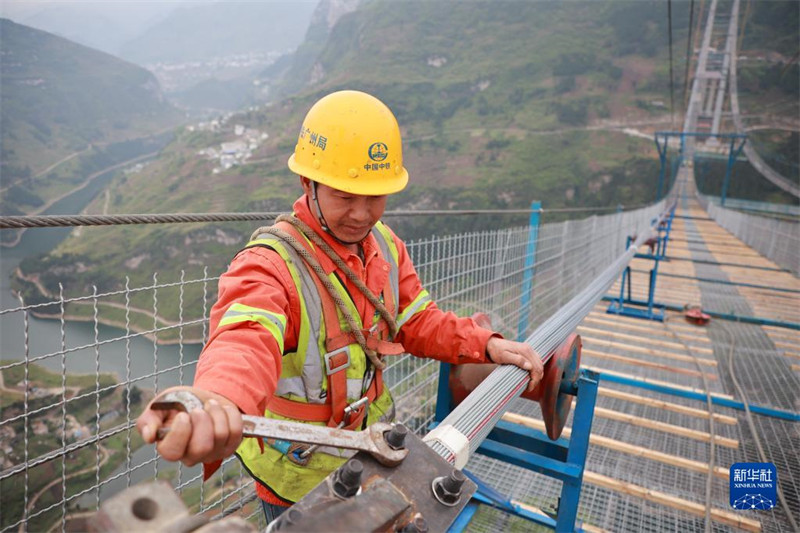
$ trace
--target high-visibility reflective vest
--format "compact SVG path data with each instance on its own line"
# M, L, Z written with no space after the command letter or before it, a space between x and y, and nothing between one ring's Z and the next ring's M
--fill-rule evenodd
M346 428L358 430L378 421L391 421L394 417L394 403L388 388L383 386L382 373L372 368L362 348L355 340L345 320L315 274L294 249L269 233L256 236L246 247L265 246L277 252L287 265L299 297L301 320L296 351L283 354L281 372L274 398L268 405L264 415L270 418L299 421L319 425L337 426L344 420ZM280 498L293 503L301 498L355 452L329 447L319 447L304 466L292 461L286 453L286 443L260 443L257 439L246 438L236 452L250 474ZM399 297L398 252L391 232L379 221L372 231L383 257L391 266L387 282L378 296L393 317L398 320L397 302ZM379 353L401 353L403 347L390 341L388 327L375 311L372 331L363 331L364 325L347 291L332 272L328 277L347 306L351 315L367 337L368 347L377 349ZM219 325L244 319L256 320L269 330L283 348L286 318L281 315L234 304L224 313ZM398 327L430 301L427 291L423 291L399 318ZM343 419L343 407L366 396L370 399L367 410L362 408L347 420ZM309 250L314 251L315 245L287 223L279 223L278 227L293 236Z

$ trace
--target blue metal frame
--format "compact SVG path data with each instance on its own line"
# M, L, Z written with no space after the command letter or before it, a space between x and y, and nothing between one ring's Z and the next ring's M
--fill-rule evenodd
M746 137L742 139L741 143L737 148L735 145L737 138L730 139L728 162L726 167L726 171L721 194L720 197L720 205L724 208L728 189L731 177L733 164L736 160L743 149L746 142Z
M540 220L541 202L534 200L531 204L531 212L529 224L529 233L528 244L526 252L520 306L520 314L518 322L517 340L524 341L525 337L525 331L529 323L529 315L532 297L531 293L532 289L532 282L535 270L535 260Z
M752 288L765 289L770 291L800 294L800 290L791 289L758 284L754 284L741 282L736 282L718 279L684 275L669 273L662 273L663 276L697 281L734 286L748 287Z
M773 326L796 330L800 330L800 323L788 322L761 317L723 313L715 311L703 309L703 312L714 318L752 324ZM670 304L662 304L666 310L681 312L685 310L684 307ZM638 306L646 306L647 302L640 300L628 300L627 304ZM604 301L617 302L617 297L605 296L602 298Z
M571 439L560 438L555 441L550 440L545 433L516 424L500 421L477 451L487 456L561 480L562 488L555 517L546 516L531 512L511 503L509 499L477 480L474 475L467 473L478 484L479 490L473 497L475 501L486 504L544 526L552 528L559 533L576 531L577 514L598 386L598 375L593 371L582 370L575 386L564 386L562 392L577 396L572 425ZM454 533L464 531L476 509L467 506L468 517L458 518L449 531ZM439 397L437 408L445 400L449 405L449 391L446 398Z
M727 162L725 177L723 183L721 195L721 206L725 206L725 200L732 172L733 165L741 153L747 140L747 135L743 134L725 134L706 132L686 132L664 131L657 131L654 135L655 142L658 150L661 164L656 201L660 198L663 184L666 162L666 155L669 137L679 137L681 146L679 157L679 161L683 161L685 154L686 137L715 137L721 139L729 140L729 151ZM663 150L659 142L659 137L663 137L664 141ZM737 147L737 141L741 142Z
M643 380L610 374L605 374L601 372L598 375L601 380L651 390L658 392L692 399L702 401L706 401L707 397L705 393L677 388L662 384L649 382ZM800 413L781 410L754 404L747 404L746 409L744 403L739 401L717 396L712 393L710 397L713 404L731 408L743 411L747 409L752 412L760 415L792 421L800 422Z
M658 202L661 197L662 193L666 164L666 155L668 147L668 135L664 135L664 141L663 148L659 141L659 133L657 132L654 137L660 160L660 170L656 196L655 201Z
M638 253L633 256L639 258L650 259L654 261L654 265L649 274L648 291L648 298L646 302L637 301L632 298L632 278L630 265L626 267L622 274L619 298L613 301L607 309L607 313L620 315L649 320L664 321L666 305L654 302L659 262L665 259L671 231L672 221L674 217L675 207L673 207L668 218L659 226L655 246L652 253ZM628 237L626 241L626 249L631 246L632 238ZM631 306L630 304L644 305L646 309Z
M435 420L437 424L446 418L454 407L452 404L452 397L449 386L450 363L440 363L439 376L437 391L437 399L435 413Z

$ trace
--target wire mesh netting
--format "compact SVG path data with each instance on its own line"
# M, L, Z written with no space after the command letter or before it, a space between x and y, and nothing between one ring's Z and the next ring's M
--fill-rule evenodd
M193 512L222 516L238 513L263 528L263 518L249 476L231 459L205 484L200 470L157 459L153 446L144 446L132 425L144 405L159 391L176 384L190 384L203 341L208 337L208 312L215 298L218 276L204 271L199 277L164 280L154 273L150 284L117 291L65 297L69 290L43 303L13 305L2 311L2 418L0 422L2 530L80 530L102 501L132 484L157 478L169 480ZM484 310L507 338L526 338L588 285L623 252L627 238L648 225L662 209L659 205L642 210L541 225L535 233L526 227L431 238L407 244L421 278L441 307L465 315ZM790 510L798 513L798 424L755 415L753 432L739 411L716 406L713 432L708 418L680 409L705 410L703 402L615 384L612 392L602 386L592 433L601 439L590 445L586 469L595 475L704 503L709 463L715 466L708 503L715 509L727 509L727 481L721 472L735 462L760 461L759 445L778 468ZM584 337L584 365L611 372L739 398L731 376L736 376L751 403L797 412L798 373L790 367L800 335L744 324L711 327L705 336L674 320L642 332L642 322L604 314L605 305L598 304L578 330ZM711 248L708 232L717 226L700 227L689 218L676 223L672 251L701 261L672 264L664 273L687 274L690 279L666 282L657 294L668 298L676 291L695 291L703 305L754 314L748 287L716 282L731 279ZM705 518L596 484L590 478L583 486L579 519L617 531L680 531L704 529ZM437 362L404 355L392 361L384 376L396 397L398 417L417 433L425 433L434 419L439 372ZM487 483L516 501L551 513L558 504L560 481L477 455L468 466ZM468 528L475 531L530 529L532 524L483 506ZM789 531L785 517L778 509L756 515L766 530ZM519 399L511 411L536 419L540 416L537 405ZM701 434L727 440L711 448ZM646 421L642 424L613 417L614 412ZM693 431L691 436L669 434L675 427ZM728 530L730 526L713 519L712 530ZM642 398L668 402L648 405ZM797 279L777 285L791 288Z
M2 530L79 530L102 501L132 484L157 478L170 480L192 511L222 516L236 511L257 522L263 517L255 501L251 480L232 459L205 484L199 467L190 468L158 459L152 446L144 446L133 426L141 409L159 391L176 384L191 384L199 352L208 334L208 312L215 298L218 275L205 272L199 277L163 280L155 273L150 284L133 288L126 278L124 290L66 297L70 289L62 287L61 294L42 303L12 305L0 312L3 327L1 372L2 397L0 489L3 497ZM432 238L407 244L421 278L441 307L466 315L479 310L488 312L506 336L527 335L620 253L625 237L658 213L658 206L635 211L539 226L537 258L526 262L531 232L528 227ZM417 432L425 432L434 415L439 363L406 356L393 360L385 376L396 397L399 417ZM531 304L525 309L520 289L527 274L531 280Z
M796 275L800 275L800 261L796 252L800 246L800 225L796 220L785 220L748 214L729 209L710 203L708 209L709 215L721 226L758 252Z
M616 383L606 383L601 379L578 516L584 523L614 531L700 531L726 531L752 528L767 531L794 531L790 517L800 518L797 489L800 424L794 421L758 415L715 405L709 408L701 401ZM681 315L668 311L665 323L605 315L606 305L598 305L578 329L584 344L582 364L603 373L629 376L641 383L655 383L717 395L795 414L800 406L800 375L792 365L800 335L791 329L715 320L707 330L686 324ZM697 207L685 197L680 214L683 218L673 226L671 254L685 253L692 263L666 262L662 271L674 274L682 268L689 279L680 281L658 278L656 303L672 299L680 305L691 295L706 309L715 309L750 317L762 309L754 303L752 270L743 276L731 268L720 266L719 244L736 245L735 239L697 213ZM467 466L489 485L508 495L514 503L531 505L552 514L563 489L557 480L478 454ZM737 462L772 462L778 471L786 508L778 506L769 511L730 512L728 469ZM780 303L781 288L791 291L786 298L797 307L797 279L754 253L751 261L775 273L760 293ZM470 525L470 531L528 530L529 522L494 509L482 508ZM536 420L541 416L537 405L519 399L510 410ZM651 496L670 495L672 504L654 504L640 493L625 493L632 486ZM769 253L787 253L794 262L800 253L797 247L771 247ZM647 299L646 275L633 296ZM737 245L738 256L727 260L745 263L748 251ZM610 490L598 475L626 484ZM707 525L704 514L706 505L711 515ZM644 269L645 259L631 262ZM739 518L753 520L750 524L738 523ZM764 241L776 242L768 233ZM617 297L619 284L611 292Z

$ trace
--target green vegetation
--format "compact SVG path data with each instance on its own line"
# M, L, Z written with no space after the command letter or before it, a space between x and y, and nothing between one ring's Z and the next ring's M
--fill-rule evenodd
M291 95L259 110L239 113L217 133L181 131L163 155L140 173L116 177L109 187L110 213L196 213L288 211L300 190L296 178L285 167L304 114L320 96L345 87L375 93L395 111L404 136L404 161L411 174L411 186L390 199L388 209L525 209L536 199L547 209L638 205L654 201L660 165L650 133L669 126L670 91L667 22L664 5L658 2L371 2L344 16L329 30L322 19L314 22L292 65L282 65L286 75L273 93ZM101 291L120 290L127 275L132 287L151 285L154 270L163 282L200 277L204 265L212 277L221 273L258 223L212 223L81 229L48 256L23 262L20 269L54 295L61 280L69 295L86 294L94 284ZM480 230L527 223L526 215L386 219L403 238L412 239L437 234ZM233 123L267 132L269 137L244 165L214 175L216 163L198 155L198 151L234 139ZM779 102L798 101L791 83L769 65L744 76L745 96L767 90ZM688 34L688 8L673 9L673 43L684 47ZM178 295L166 292L159 296L159 313L166 322L178 319ZM184 296L184 309L200 310L205 303L199 293ZM152 300L142 293L130 296L133 308L152 309ZM136 329L151 329L144 314L131 313ZM103 213L105 199L95 199L86 212ZM621 132L630 124L641 131L637 137ZM677 54L674 71L683 73L683 57ZM69 314L85 315L90 311L74 305ZM676 76L676 94L682 94L682 79ZM117 311L109 315L119 324L125 320Z
M796 55L800 46L797 36L797 24L800 19L800 4L794 0L774 0L767 2L748 2L743 8L744 13L740 22L745 31L742 43L742 50L767 51L774 51L789 58Z
M3 187L16 185L27 190L28 195L16 193L15 198L21 199L30 206L36 206L35 197L46 200L56 196L48 193L47 187L59 187L53 183L60 175L46 176L46 180L37 180L50 166L74 153L90 150L92 146L111 144L149 134L176 125L183 118L178 111L163 100L156 79L147 71L103 53L82 46L45 32L17 24L7 19L0 19L0 32L3 37L3 53L0 59L0 78L2 82L0 109L2 156L0 160L0 171L3 175ZM4 204L3 213L9 212Z
M14 464L22 464L26 458L32 459L62 447L62 435L66 426L65 441L68 445L92 436L97 429L97 405L100 405L100 431L116 427L127 414L127 391L111 374L89 375L66 375L63 385L61 375L34 364L20 365L3 370L2 375L5 388L0 395L0 406L5 421L25 413L25 386L28 391L27 410L38 414L26 418L20 417L4 427L0 440L4 447L10 446L10 453L4 452L4 458ZM93 445L81 447L67 454L64 460L57 458L5 479L0 484L0 491L3 495L3 510L0 527L5 528L17 522L23 515L26 488L31 515L61 501L63 496L62 475L66 475L66 498L77 494L96 483L95 468L101 462L101 476L107 476L126 459L129 437L131 450L138 449L143 443L136 431L122 431L102 441L100 453ZM27 524L28 531L46 531L61 517L60 505L30 519ZM130 418L135 418L152 396L134 386L131 390L130 403ZM62 419L62 393L66 398L67 419ZM3 360L0 364L5 367L13 362ZM27 426L27 452L25 446L26 422Z
M3 196L0 205L0 213L12 214L16 211L20 213L31 213L42 207L45 199L52 200L58 198L83 185L100 171L132 159L157 152L167 144L173 136L170 132L156 136L139 138L106 145L98 145L86 150L80 155L65 162L52 171L36 177L31 176L29 172L23 173L26 177L17 181ZM9 239L5 231L2 238ZM5 183L15 183L13 178Z
M767 181L746 161L735 162L733 167L726 197L780 204L797 205L797 199L793 196ZM697 156L694 167L699 191L703 194L720 197L722 189L727 166L727 161L723 159L705 159ZM779 168L774 160L767 162L775 168ZM795 173L798 170L794 166Z

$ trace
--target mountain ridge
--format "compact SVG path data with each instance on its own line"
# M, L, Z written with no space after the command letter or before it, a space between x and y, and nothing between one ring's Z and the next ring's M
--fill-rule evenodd
M1 117L3 191L18 186L15 205L11 205L4 194L2 212L26 212L40 203L61 193L82 176L67 176L55 171L47 171L57 162L91 149L95 145L106 145L141 137L179 124L184 116L163 98L156 78L149 72L131 63L46 32L15 23L8 19L0 19L3 53L0 57L0 72L2 88Z
M494 2L372 2L359 3L357 9L342 14L321 39L323 26L298 49L299 59L285 70L296 90L286 97L219 121L215 128L184 128L163 156L140 174L120 177L111 185L109 211L125 213L170 212L260 212L288 210L299 193L298 178L289 172L285 163L297 141L297 131L306 111L321 95L344 88L368 91L385 101L396 114L404 139L404 161L412 177L408 189L389 199L389 209L526 209L534 199L542 201L549 223L559 208L612 207L653 202L660 163L650 134L680 122L680 113L671 117L667 19L656 7L661 3L565 2L500 3L514 8L503 11ZM132 284L145 283L155 270L177 280L178 270L219 273L256 224L220 224L104 229L103 247L87 232L72 236L44 260L22 264L24 272L57 270L78 292L102 278L102 272L129 272ZM526 224L527 216L396 218L388 222L405 239ZM246 129L269 135L240 164L225 168L207 153L239 139ZM688 12L674 12L674 43L686 43ZM86 210L97 213L107 206L97 201ZM631 123L641 130L630 136L622 130ZM683 72L684 65L676 61L675 72ZM69 264L91 265L82 271ZM324 11L315 19L322 25ZM332 7L324 1L318 10Z

